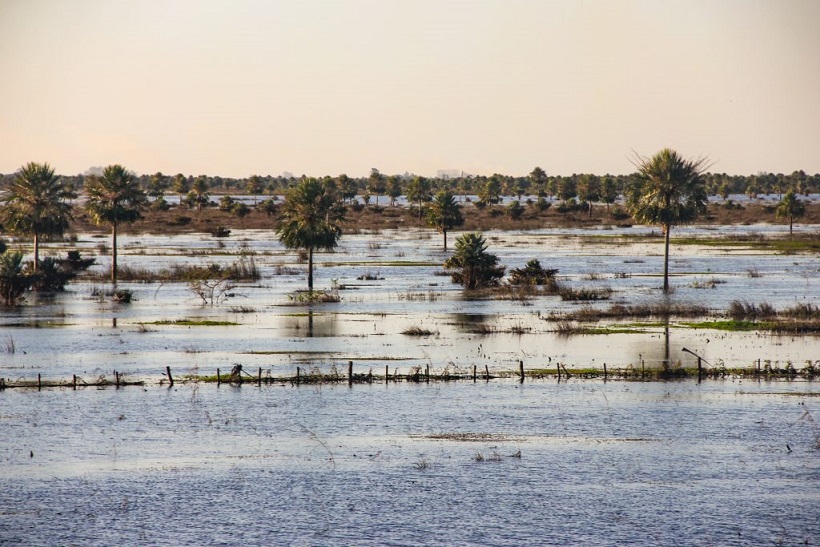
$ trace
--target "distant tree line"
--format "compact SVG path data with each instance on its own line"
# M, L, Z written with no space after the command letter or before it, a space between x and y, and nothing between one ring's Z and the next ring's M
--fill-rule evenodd
M594 174L549 175L540 167L536 167L527 176L514 176L499 174L485 175L466 175L458 177L425 177L408 173L385 175L374 167L368 177L352 177L345 175L316 177L325 184L333 185L347 202L358 196L375 205L394 205L398 197L405 196L409 202L418 204L430 200L438 191L448 190L456 196L477 196L479 206L491 206L500 202L502 196L514 197L520 201L525 197L540 197L563 201L576 200L580 203L613 203L635 179L637 174L622 175ZM165 174L159 172L152 174L134 175L134 179L147 195L156 198L172 193L186 198L193 189L198 195L213 194L283 195L306 177L261 175L252 175L246 178L237 178L203 175ZM753 199L761 195L780 195L792 191L799 196L820 192L820 173L811 175L799 170L789 174L760 173L752 175L729 175L725 173L704 173L702 177L709 195L721 196L725 199L732 194L741 194ZM82 190L87 175L61 175L61 181L75 190ZM16 173L0 175L0 188L12 185Z

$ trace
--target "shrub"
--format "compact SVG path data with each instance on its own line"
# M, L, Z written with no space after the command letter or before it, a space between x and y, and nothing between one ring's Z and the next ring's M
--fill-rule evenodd
M31 287L33 280L30 273L25 270L23 266L23 252L19 252L3 253L0 257L0 303L5 306L13 306L19 304L24 293Z
M543 212L547 210L551 207L551 203L541 196L533 203L533 207L540 212Z
M524 268L517 268L510 271L509 283L513 285L544 285L554 280L554 276L559 271L556 269L544 269L536 258L527 262Z
M240 218L244 218L246 216L250 213L250 208L246 204L242 203L235 203L231 208L231 213Z
M498 265L498 257L493 254L486 252L487 247L486 242L482 235L477 233L468 233L460 236L456 239L456 246L454 255L445 261L444 267L451 271L451 278L453 282L461 284L469 290L498 285L500 280L504 275L505 267Z
M50 292L63 291L66 284L77 276L76 272L62 266L62 261L57 260L52 257L47 257L40 261L37 272L30 272L31 288L37 291L43 291Z
M514 201L507 207L507 213L510 218L514 220L518 220L522 217L525 210L519 201Z
M615 207L612 212L612 216L614 220L620 221L629 219L631 216L627 211L620 207Z

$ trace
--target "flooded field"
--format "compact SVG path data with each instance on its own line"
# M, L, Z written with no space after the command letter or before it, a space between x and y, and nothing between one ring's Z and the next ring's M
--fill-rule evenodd
M110 301L103 281L75 280L63 293L0 312L0 376L11 382L35 377L91 380L117 372L146 381L145 387L10 389L0 392L1 461L0 542L6 544L493 544L814 544L820 541L820 425L819 390L813 381L609 382L577 379L380 385L221 385L192 382L158 386L167 365L179 377L227 372L234 363L275 376L292 375L297 367L327 371L352 361L356 373L406 372L427 365L434 371L513 370L521 360L530 370L562 363L571 368L658 366L664 362L692 365L691 349L711 363L741 368L759 360L800 365L820 360L820 337L702 329L674 319L671 323L621 321L607 334L561 336L550 316L589 306L670 302L706 305L717 316L733 301L766 302L778 309L820 301L820 261L816 255L767 253L723 238L753 239L783 234L783 227L757 226L677 228L673 235L700 239L700 243L672 246L673 295L661 294L662 246L650 228L486 232L490 250L510 269L536 258L567 286L612 288L611 300L584 304L553 297L467 299L442 271L442 236L417 229L345 236L336 253L317 255L316 287L338 292L340 302L303 304L293 297L306 286L306 265L279 244L273 231L235 231L230 237L141 235L120 237L120 265L158 270L177 264L229 264L251 255L262 275L258 282L237 284L223 304L206 305L183 283L119 283L135 295L130 305ZM108 239L84 234L71 247L93 256ZM401 334L414 326L432 332L425 337ZM105 272L110 257L103 255L94 269ZM63 254L64 245L45 249Z
M182 283L121 283L117 286L132 290L136 301L120 305L103 296L108 283L75 281L64 292L29 305L0 311L0 345L10 350L0 355L0 376L11 379L34 376L110 375L116 370L137 379L162 373L167 365L181 374L208 373L240 362L247 370L262 367L275 376L293 374L296 366L327 368L353 361L355 373L429 366L432 370L513 369L521 359L527 368L543 368L558 361L570 367L656 366L662 362L692 364L695 358L681 351L685 346L708 361L732 367L748 366L759 359L799 366L820 357L820 336L778 336L757 332L731 332L691 327L679 320L667 326L656 321L622 322L606 334L562 336L548 317L588 306L606 308L613 304L671 303L704 305L715 313L724 313L731 301L766 302L778 309L820 301L820 261L816 255L765 253L737 243L673 245L670 268L674 293L666 297L661 292L662 246L649 227L604 230L562 230L523 232L486 232L490 250L510 269L537 257L546 268L557 268L560 282L566 286L613 289L610 300L590 303L563 301L556 295L528 298L468 299L442 270L442 236L423 229L345 236L337 253L317 255L316 287L338 290L339 303L299 304L293 296L306 287L306 269L293 252L284 250L272 231L237 232L224 239L201 234L167 237L151 235L121 237L121 265L156 271L177 264L233 264L242 256L251 256L262 273L259 282L235 285L222 305L206 305ZM783 233L783 227L760 225L719 229L693 227L676 230L677 236L719 241L728 235L751 238ZM83 235L74 246L90 256L109 240ZM433 333L422 337L401 334L413 326ZM109 256L100 256L96 269L102 273L108 268Z

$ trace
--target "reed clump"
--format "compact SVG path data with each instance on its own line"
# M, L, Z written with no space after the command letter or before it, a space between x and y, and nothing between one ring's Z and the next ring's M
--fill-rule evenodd
M710 309L702 305L678 303L662 304L638 304L634 305L620 304L614 304L607 308L597 308L587 305L581 307L577 310L564 314L551 314L546 320L563 321L577 321L586 322L607 319L659 318L684 317L701 317L709 315Z
M258 281L261 277L261 273L256 264L253 256L243 256L232 264L224 265L213 263L206 265L174 264L168 267L157 270L127 265L118 266L118 280L128 282L154 283L171 282L190 282L205 279L214 279L218 278L233 281ZM101 279L107 279L108 273L100 273L96 275Z

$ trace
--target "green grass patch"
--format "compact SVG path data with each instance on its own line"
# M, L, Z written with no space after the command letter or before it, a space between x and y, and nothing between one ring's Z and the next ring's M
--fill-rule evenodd
M683 322L682 325L694 329L708 329L728 331L739 332L761 330L767 330L771 328L772 324L768 322L760 322L744 320L719 320L715 321Z

